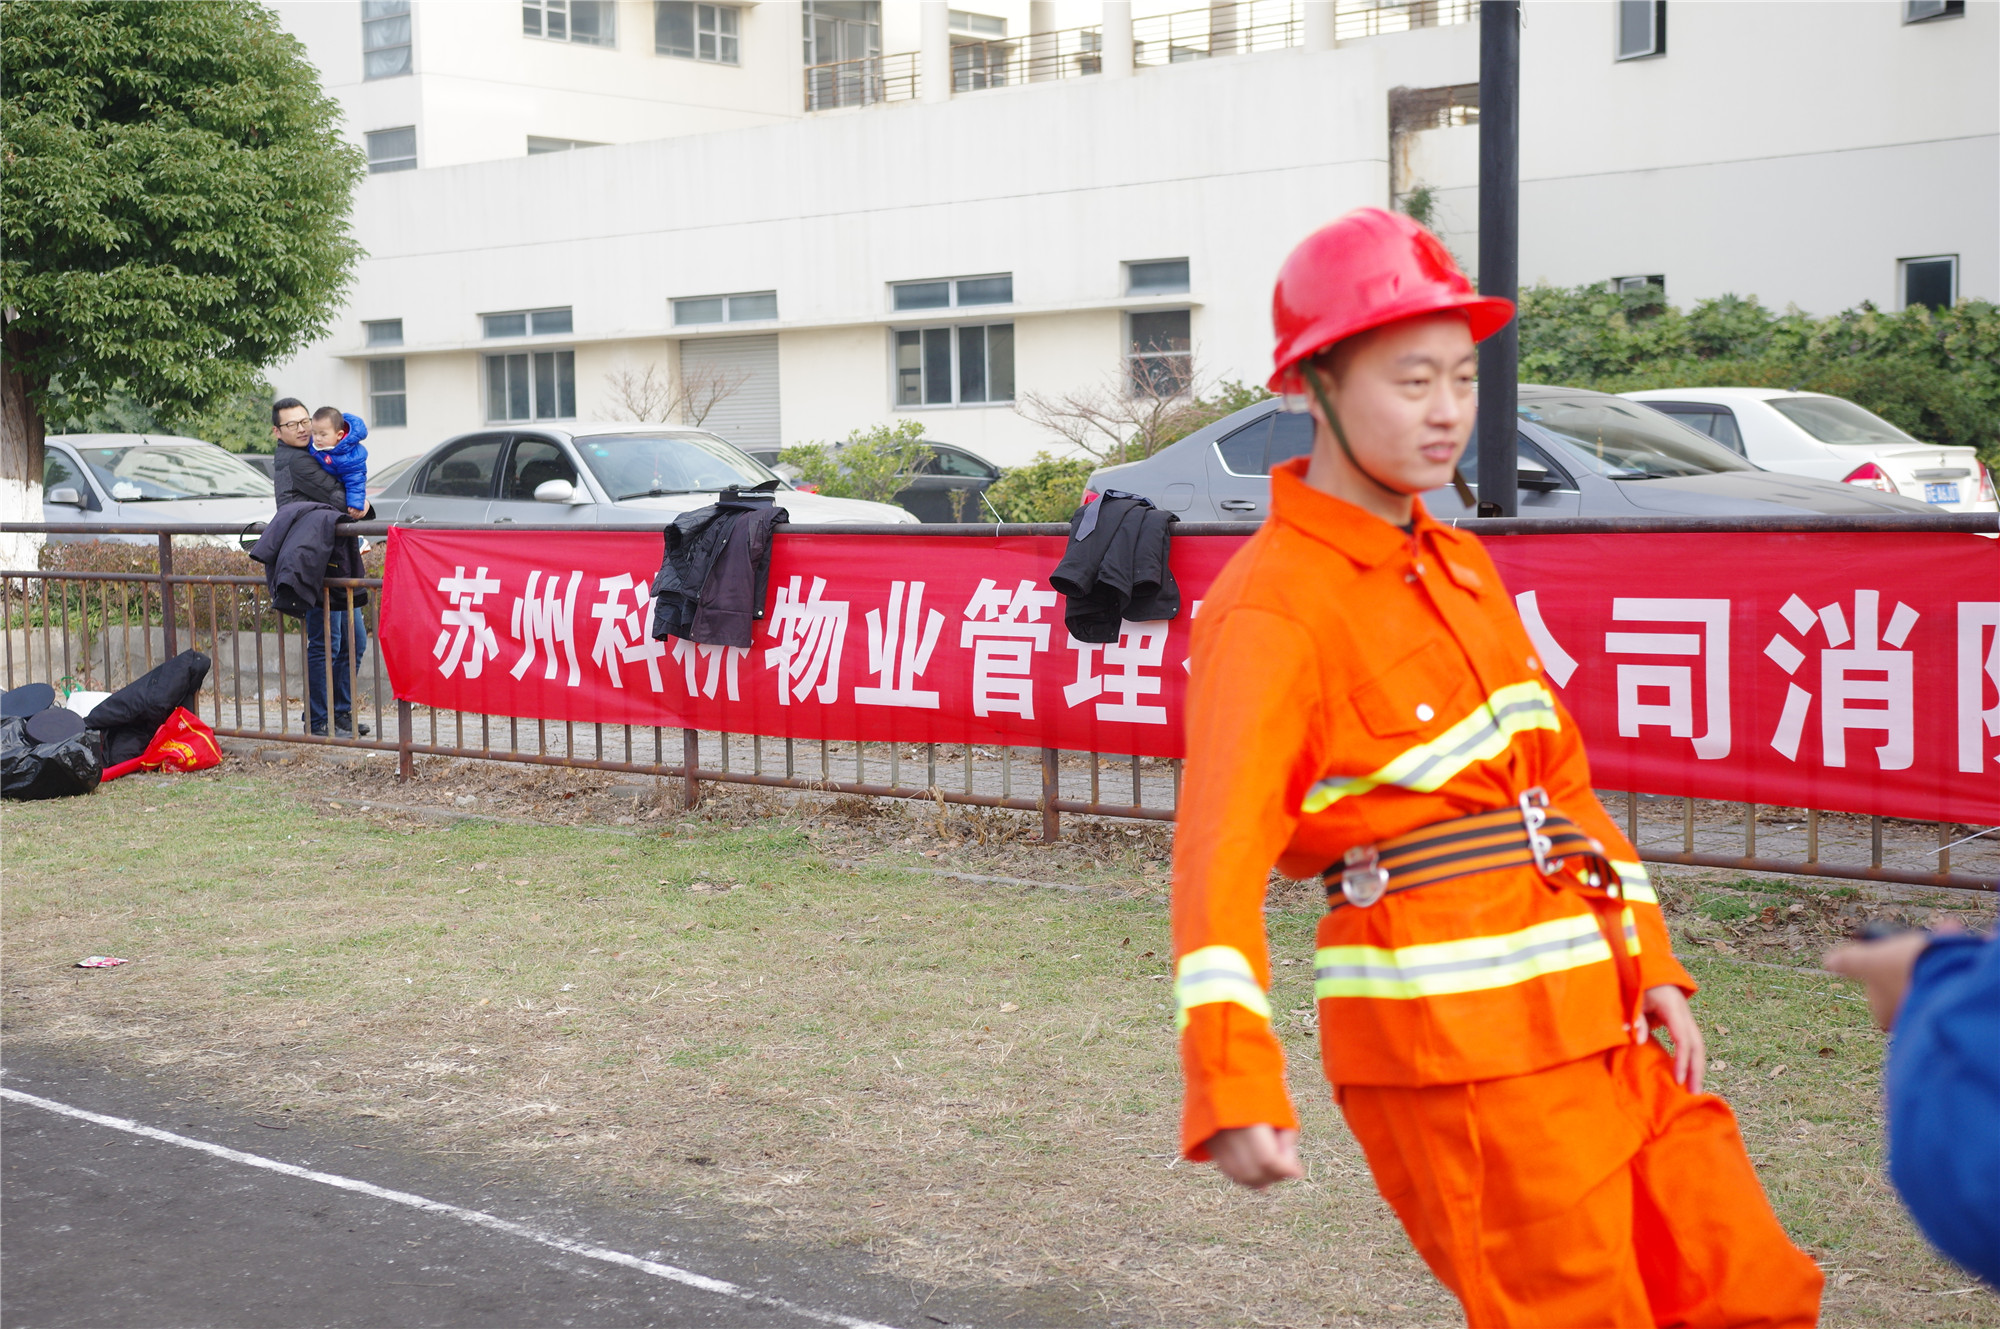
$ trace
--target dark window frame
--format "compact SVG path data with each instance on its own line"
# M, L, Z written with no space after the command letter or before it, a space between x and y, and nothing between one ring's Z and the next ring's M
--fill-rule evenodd
M1614 50L1614 62L1622 62L1662 57L1667 53L1667 0L1618 0L1615 7ZM1650 5L1651 43L1644 49L1627 49L1627 22L1648 10Z
M1008 320L938 323L890 329L891 406L893 410L958 409L1010 406L1018 399L1018 342L1015 321ZM916 364L904 366L902 352L906 346L915 348ZM976 368L967 358L967 350L977 342L979 359ZM1004 372L995 358L996 345L1005 343ZM905 390L914 385L916 400L905 400ZM996 395L1002 383L1006 395Z
M367 379L370 423L376 428L407 427L407 360L403 357L386 357L367 361ZM396 384L392 386L378 385L378 369L386 370L390 365L395 367Z
M404 125L364 132L364 141L369 175L419 169L419 148L416 125ZM400 134L409 134L409 149L407 155L390 155L385 151L383 155L377 156L378 141Z
M1948 309L1958 302L1961 270L1961 259L1958 253L1907 257L1898 260L1898 294L1900 307L1905 309L1918 305L1934 309ZM1927 268L1944 264L1948 272L1948 296L1942 303L1929 300L1914 300L1910 298L1913 269L1920 265Z
M487 430L458 439L424 466L423 474L416 478L411 487L412 495L491 502L497 492L501 462L509 453L509 436L506 430ZM487 476L487 491L484 495L439 493L431 488L434 481L442 479L441 469L462 451L489 443L495 448L494 459Z

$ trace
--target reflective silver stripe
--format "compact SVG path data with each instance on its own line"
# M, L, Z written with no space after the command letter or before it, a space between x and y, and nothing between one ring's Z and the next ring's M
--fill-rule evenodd
M1268 1020L1270 1016L1270 1006L1263 988L1256 980L1248 959L1234 947L1209 946L1184 954L1177 963L1175 987L1176 1003L1176 1029L1184 1028L1188 1022L1188 1012L1197 1006L1225 1002L1239 1005Z
M1368 776L1328 777L1313 784L1302 803L1304 813L1318 813L1343 798L1363 794L1386 784L1422 792L1434 791L1475 761L1490 759L1505 751L1515 734L1537 729L1558 730L1561 724L1552 698L1542 683L1534 680L1503 686L1477 708L1432 741L1410 747Z
M1320 948L1316 958L1316 996L1408 999L1464 993L1514 985L1540 976L1612 960L1612 953L1592 915L1582 914L1543 922L1514 933L1395 948L1337 946ZM1636 926L1627 923L1627 946L1636 946Z

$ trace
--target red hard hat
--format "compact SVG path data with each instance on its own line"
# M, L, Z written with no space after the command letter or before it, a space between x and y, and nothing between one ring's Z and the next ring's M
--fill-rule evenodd
M1310 235L1293 250L1280 271L1273 294L1273 322L1277 340L1269 389L1283 394L1305 391L1296 369L1299 362L1348 337L1407 318L1451 310L1464 311L1475 342L1500 330L1514 316L1514 303L1503 298L1478 295L1445 246L1411 217L1367 206L1352 211Z

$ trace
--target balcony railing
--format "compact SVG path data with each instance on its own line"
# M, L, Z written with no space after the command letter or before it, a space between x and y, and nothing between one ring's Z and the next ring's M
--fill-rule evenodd
M1101 26L1091 26L1032 34L1025 37L955 45L952 51L954 93L1097 74L1102 71Z
M1143 68L1303 45L1305 38L1303 5L1297 0L1237 0L1201 8L1134 20L1134 65ZM952 47L951 92L959 93L1102 73L1102 28L1089 26ZM812 66L805 70L805 109L819 110L917 99L920 92L921 52L910 51ZM1341 41L1472 22L1478 17L1474 0L1339 0L1334 15L1334 38Z
M920 57L918 52L903 52L808 66L804 71L805 106L808 111L872 105L877 103L915 100L919 96Z

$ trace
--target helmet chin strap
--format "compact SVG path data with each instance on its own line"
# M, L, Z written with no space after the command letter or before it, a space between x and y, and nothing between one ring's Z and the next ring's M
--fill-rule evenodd
M1389 485L1370 472L1358 461L1318 374L1310 363L1301 361L1299 365L1300 373L1308 385L1347 461L1357 473L1384 492L1398 498L1411 498L1415 495ZM1459 498L1468 509L1477 509L1476 501L1463 478L1454 466L1452 481Z

